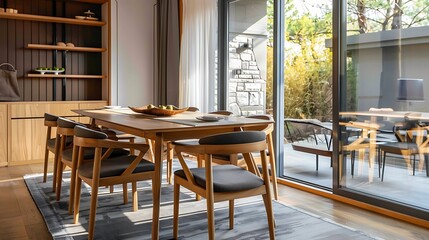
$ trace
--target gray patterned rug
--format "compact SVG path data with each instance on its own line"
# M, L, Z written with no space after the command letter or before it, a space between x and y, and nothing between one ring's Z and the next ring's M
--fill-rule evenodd
M136 213L131 211L131 202L125 206L122 201L122 187L118 186L113 193L109 193L108 188L100 188L95 229L95 239L151 239L152 194L150 182L142 182L138 184L139 209ZM42 174L24 176L25 181L32 196L44 218L50 232L54 239L87 239L87 223L89 212L90 192L88 186L84 186L82 190L81 207L79 224L74 225L72 216L67 214L68 200L69 173L65 173L61 201L55 202L55 194L51 191L52 186L51 177L47 183L42 183ZM374 239L359 231L335 224L319 217L286 205L280 202L273 201L276 223L276 239ZM236 200L235 209L235 225L233 230L228 229L229 224L227 202L215 204L216 239L268 239L268 231L265 210L261 196ZM204 200L196 202L193 194L182 188L180 209L179 228L180 239L207 239L206 205ZM164 183L162 187L160 230L160 239L172 239L173 186ZM131 193L128 194L131 200Z

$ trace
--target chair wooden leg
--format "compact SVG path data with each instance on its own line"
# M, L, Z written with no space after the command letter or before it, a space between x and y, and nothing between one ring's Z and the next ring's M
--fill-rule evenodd
M179 212L180 194L180 185L175 182L174 185L174 204L173 223L173 237L174 239L178 239L178 230Z
M197 166L198 168L202 168L203 166L203 156L200 154L198 154L197 157ZM196 201L200 201L201 200L201 196L197 194L196 195Z
M267 139L268 147L270 155L269 158L271 169L271 178L273 189L274 199L278 200L278 193L277 176L275 156L274 148L272 140L272 136L270 133L268 136L267 134Z
M60 155L59 147L56 147L54 156L54 160L53 177L53 192L57 191L56 190L57 177L58 169L58 165L60 161L59 153ZM55 146L59 146L60 142L60 138L58 134L56 137L56 141Z
M62 180L64 164L63 165L62 161L59 161L59 164L57 166L57 178L56 191L55 189L56 195L56 201L59 201L61 196Z
M88 233L88 240L93 240L94 238L95 220L97 206L98 194L98 187L99 187L97 183L93 183L91 195L90 212L89 220Z
M265 195L262 195L264 202L265 207L267 215L268 224L269 230L270 239L275 239L275 227L273 211L271 196L267 194L263 194Z
M77 178L76 181L75 195L74 206L74 224L76 224L78 223L80 206L81 188L82 180L79 178Z
M214 196L213 181L212 170L211 155L205 154L204 158L205 162L206 182L206 199L207 207L208 229L208 236L209 240L215 240L215 231L214 210Z
M229 200L229 228L231 231L234 227L234 200L232 199L233 200Z
M47 175L48 165L49 155L49 151L46 147L45 149L44 165L44 166L43 182L45 183L47 180Z
M78 158L79 152L79 148L75 146L73 148L73 152L72 157L73 155L71 172L70 181L70 185L69 204L69 213L70 215L73 214L74 203L75 199L77 175Z
M172 184L172 176L173 168L172 170L173 153L173 146L171 142L168 142L167 145L167 182L170 184Z
M133 181L132 184L132 190L133 206L133 210L134 212L138 211L138 198L137 189L137 185L136 181Z
M128 204L128 192L127 183L123 183L123 199L124 205Z
M110 185L109 188L109 192L112 193L114 192L114 185Z

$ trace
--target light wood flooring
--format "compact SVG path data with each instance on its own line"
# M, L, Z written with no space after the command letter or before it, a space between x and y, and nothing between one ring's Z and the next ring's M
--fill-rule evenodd
M280 200L288 204L343 225L360 230L372 236L390 240L399 239L429 239L429 229L422 228L414 225L380 215L329 199L292 188L284 186L280 186L279 190L280 194ZM25 174L42 172L43 168L42 164L35 164L31 165L8 167L0 167L0 240L7 239L52 239L43 220L28 191L22 178Z

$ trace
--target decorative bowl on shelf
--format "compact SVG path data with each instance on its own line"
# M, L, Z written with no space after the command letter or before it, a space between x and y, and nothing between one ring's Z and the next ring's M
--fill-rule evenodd
M130 109L135 112L138 113L153 115L158 116L170 116L185 112L188 108L183 108L181 109L177 108L173 108L173 110L167 109L157 108L159 107L148 108L148 106L137 107L133 107L129 106Z
M60 73L65 71L65 69L61 69L55 70L49 69L39 68L34 71L36 71L43 75L46 73L52 73L56 75L58 75Z

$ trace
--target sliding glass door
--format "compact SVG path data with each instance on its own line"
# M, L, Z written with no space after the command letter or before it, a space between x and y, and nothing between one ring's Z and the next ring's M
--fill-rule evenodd
M394 203L394 207L406 213L418 212L412 209L420 209L427 213L415 213L425 215L428 220L429 203L426 199L429 195L428 144L427 132L429 105L428 95L429 87L429 56L429 12L427 0L402 1L398 0L384 1L353 1L349 0L342 20L348 24L341 27L343 42L341 56L344 75L340 80L340 137L341 163L339 184L341 189L383 201Z
M429 0L342 1L290 0L220 0L220 14L219 97L220 106L239 115L271 113L276 117L277 164L279 177L328 190L335 194L410 215L429 220L429 204L427 198L429 191L429 104L428 100L429 46ZM285 49L277 53L272 49Z
M332 52L325 44L326 40L332 38L332 1L316 1L297 0L293 1L285 1L285 18L284 41L285 53L284 80L285 84L284 97L285 132L284 153L284 166L283 173L285 177L327 189L332 188L333 171L331 159L332 153Z

